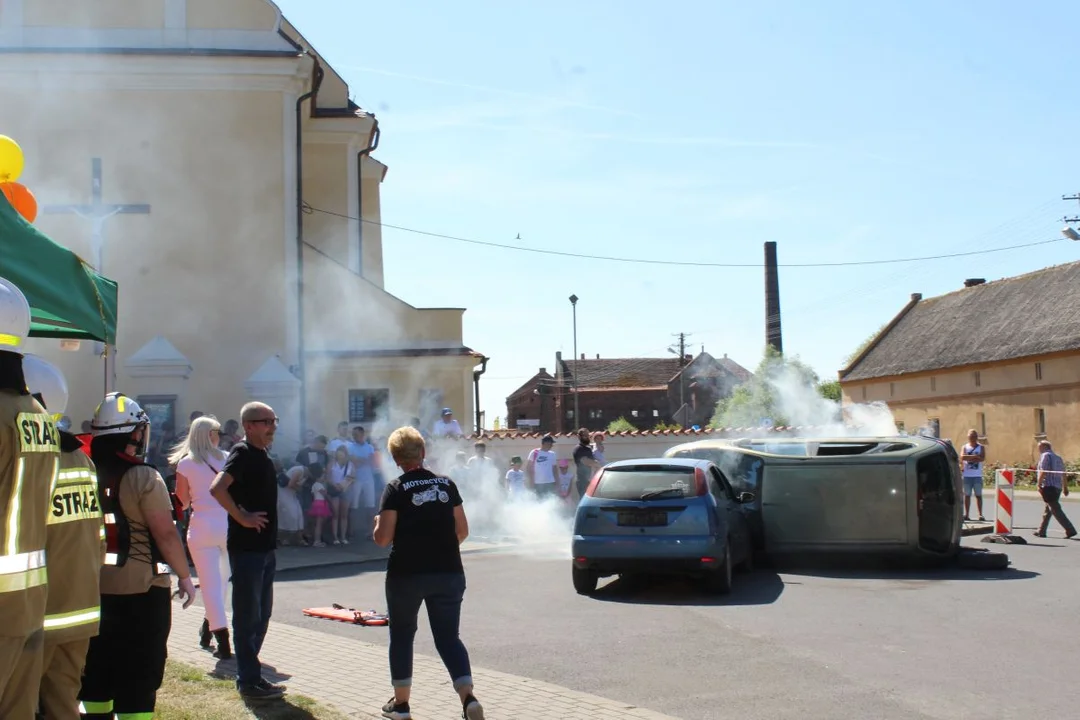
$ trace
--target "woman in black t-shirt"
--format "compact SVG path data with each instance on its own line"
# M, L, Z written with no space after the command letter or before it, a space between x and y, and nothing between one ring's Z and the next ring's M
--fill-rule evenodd
M387 450L404 474L387 484L383 492L373 535L375 543L382 547L392 545L387 567L385 586L389 619L389 659L394 696L382 709L383 717L393 720L411 720L409 705L413 665L413 643L421 603L426 604L434 642L462 702L463 717L469 720L483 720L483 709L472 693L473 683L468 652L459 637L460 613L466 584L459 546L468 535L468 525L457 486L453 481L424 469L425 443L419 431L412 427L402 427L391 434Z

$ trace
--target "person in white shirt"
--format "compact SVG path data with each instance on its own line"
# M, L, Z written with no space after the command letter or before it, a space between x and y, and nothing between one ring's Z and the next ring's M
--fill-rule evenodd
M540 448L533 449L528 456L528 475L532 486L538 498L543 499L554 494L556 490L556 470L557 454L552 450L554 443L554 437L547 435L542 439Z
M968 435L968 443L962 449L960 454L964 491L964 521L969 520L971 497L973 493L976 499L979 520L984 521L982 492L983 484L983 464L986 458L985 446L979 444L979 433L973 428Z
M349 537L368 538L373 528L373 520L375 513L376 499L374 493L375 482L374 477L374 462L375 448L367 441L364 427L358 425L352 429L353 440L346 445L355 475L355 480L348 493L349 503Z
M465 436L459 424L453 416L453 411L449 408L443 408L441 415L441 419L435 423L432 434L434 438L449 437L459 438Z
M525 474L522 468L522 460L520 456L514 456L511 460L511 467L507 472L505 478L506 488L509 499L513 500L520 499L526 494L525 478Z
M337 428L338 436L331 440L325 448L331 458L332 458L336 452L337 448L347 445L350 441L349 434L349 422L343 421L339 423Z

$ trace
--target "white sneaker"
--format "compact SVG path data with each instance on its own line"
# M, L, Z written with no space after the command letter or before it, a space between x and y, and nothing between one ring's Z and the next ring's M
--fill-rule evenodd
M462 717L466 720L484 720L484 712L480 703L474 697L464 709Z

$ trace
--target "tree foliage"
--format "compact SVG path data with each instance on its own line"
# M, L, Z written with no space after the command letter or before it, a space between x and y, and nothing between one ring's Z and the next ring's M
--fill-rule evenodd
M608 424L606 431L608 434L612 434L622 432L632 432L638 429L624 417L621 417Z

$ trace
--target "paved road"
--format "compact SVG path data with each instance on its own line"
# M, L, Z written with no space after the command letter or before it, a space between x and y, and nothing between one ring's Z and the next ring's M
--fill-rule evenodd
M576 595L570 585L568 561L541 553L526 557L507 550L466 554L469 588L464 609L463 634L476 665L626 702L688 720L739 717L767 719L857 717L890 720L1080 716L1080 701L1072 691L1080 624L1075 592L1080 585L1080 542L1064 541L1058 528L1045 540L1029 537L1042 506L1026 499L1017 503L1017 529L1032 541L1026 546L987 546L974 536L966 544L1008 551L1014 566L1006 572L868 573L864 572L758 572L738 577L734 595L720 601L701 594L694 586L676 582L633 588L614 580L593 599ZM282 575L276 589L275 620L340 636L385 644L385 631L304 618L301 608L336 601L360 607L382 608L382 574L376 566L291 571ZM417 637L417 652L435 655L426 629ZM1080 522L1080 504L1067 506Z

